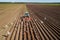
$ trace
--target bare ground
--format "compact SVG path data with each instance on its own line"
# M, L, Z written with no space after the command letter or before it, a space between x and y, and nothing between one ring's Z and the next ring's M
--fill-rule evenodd
M8 4L12 6L8 6L8 7L3 9L3 10L0 11L0 40L3 40L3 36L1 35L5 34L9 29L10 27L9 25L7 29L6 26L7 25L8 25L14 22L17 18L20 13L20 15L21 17L24 13L26 9L25 4ZM5 6L5 5L4 4L4 6ZM7 5L6 4L6 6L7 6ZM1 9L1 8L0 7L0 9Z

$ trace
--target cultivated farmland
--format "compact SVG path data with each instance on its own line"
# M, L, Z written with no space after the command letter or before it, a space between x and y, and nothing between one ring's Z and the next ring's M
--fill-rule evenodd
M0 4L0 40L3 40L2 37L3 39L2 35L4 35L9 29L12 23L17 19L18 15L22 16L25 10L26 10L25 5L26 4ZM8 24L8 28L7 26Z
M60 38L60 5L54 5L56 4L50 5L52 4L48 5L50 4L4 4L2 5L1 3L2 6L0 6L1 8L0 9L1 9L0 14L0 40L59 40ZM31 19L32 20L26 23L24 19L22 22L20 17L24 15L26 11L28 11L30 15ZM6 7L1 7L3 6L5 6Z

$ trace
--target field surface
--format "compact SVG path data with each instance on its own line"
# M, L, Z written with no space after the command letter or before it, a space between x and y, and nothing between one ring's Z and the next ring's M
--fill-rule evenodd
M2 34L5 34L9 30L11 24L17 19L18 15L22 16L25 10L26 10L25 4L0 4L0 40L4 40L2 39L3 37L1 37L2 36ZM7 26L7 25L9 25ZM7 27L5 28L5 27ZM9 27L8 27L9 26Z
M60 5L59 5L52 4L54 5L50 4L51 5L46 4L0 4L0 40L59 40L60 38ZM20 17L24 15L26 11L28 11L30 15L31 19L32 20L26 23L24 19L23 23L20 18Z

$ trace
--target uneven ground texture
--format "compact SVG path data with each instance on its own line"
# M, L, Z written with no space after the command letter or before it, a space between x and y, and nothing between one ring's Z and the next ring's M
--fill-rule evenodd
M39 40L41 39L41 40L59 40L60 39L60 5L46 5L46 4L45 5L41 5L41 4L40 5L39 4L30 4L31 5L27 4L27 7L30 13L31 13L31 16L32 16L33 20L38 20L34 23L37 26L37 28L34 26L34 28L36 28L35 30L36 31L36 35L37 37L36 38ZM40 23L40 22L42 22ZM38 34L38 33L40 33ZM38 32L39 31L39 32Z
M4 25L5 24L5 26L1 26L0 28L2 28L0 32L0 40L59 40L60 39L60 21L59 20L60 20L60 14L59 14L60 12L59 11L60 11L59 7L60 8L60 6L59 5L40 5L40 4L17 4L17 5L12 5L12 7L10 8L10 10L9 9L2 13L5 13L3 16L3 17L1 17L1 25ZM30 13L31 21L28 22L25 22L25 20L24 21L21 21L20 17L25 14L24 13L27 11ZM3 36L3 35L7 35L8 34L8 36L6 37ZM10 5L6 6L9 7ZM8 14L10 15L8 16ZM10 17L9 19L8 17ZM3 21L2 19L4 19ZM10 11L8 12L8 11ZM11 12L9 13L9 12ZM6 7L5 8L6 8ZM5 12L6 12L6 13ZM10 13L11 13L11 14ZM5 18L4 18L5 17ZM3 22L4 21L4 22Z
M8 31L5 31L10 29L7 29L11 27L10 26L14 21L15 20L17 19L18 15L22 16L24 13L26 9L25 4L0 4L0 40L4 40L2 38L4 37L1 37L1 35L6 33ZM9 27L6 26L9 25Z

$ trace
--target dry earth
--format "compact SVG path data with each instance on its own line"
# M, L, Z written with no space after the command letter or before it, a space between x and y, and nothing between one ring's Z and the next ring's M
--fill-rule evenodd
M26 8L25 4L0 4L0 40L3 40L3 36L1 35L5 34L10 27L11 26L6 26L9 25L14 22L14 19L15 21L20 13L20 15L21 17L24 13L26 9Z

